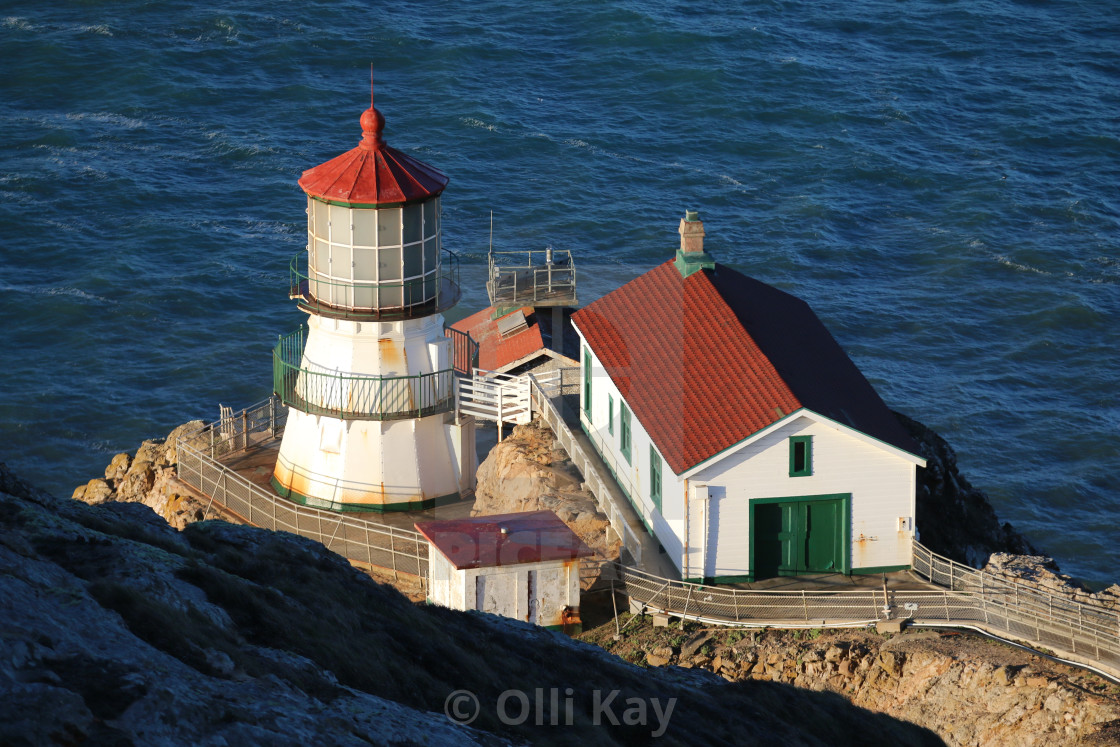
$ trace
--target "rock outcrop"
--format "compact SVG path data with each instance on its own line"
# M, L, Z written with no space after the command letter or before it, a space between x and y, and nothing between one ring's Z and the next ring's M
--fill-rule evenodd
M541 510L552 510L602 559L618 559L620 541L610 529L608 518L599 511L594 495L582 488L582 477L549 429L538 422L525 425L516 425L509 436L495 445L477 472L476 497L472 516Z
M648 672L588 645L506 618L412 604L390 587L375 583L321 545L294 535L216 521L197 522L178 532L143 505L110 501L95 506L54 498L20 481L0 465L0 676L0 744L497 744L539 742L588 745L645 743L664 726L663 744L741 745L746 744L937 744L931 731L855 707L839 697L766 682L727 683L710 674L668 668ZM469 727L454 723L445 714L473 720Z
M72 497L93 506L110 501L143 503L151 508L174 528L181 529L190 523L206 519L206 503L197 499L176 481L177 453L176 448L179 440L203 427L203 421L191 421L177 427L165 438L145 440L134 455L121 453L114 456L105 470L104 478L95 478L75 489Z
M923 544L934 552L980 569L991 554L996 552L1025 555L1037 554L1035 548L1008 523L1001 523L984 493L976 488L959 472L956 454L950 445L937 433L915 420L896 412L896 416L919 446L921 455L927 459L927 467L918 470L916 506L916 522Z
M888 637L862 630L751 631L701 628L690 622L683 627L653 628L648 621L633 621L620 641L615 641L613 622L581 636L627 659L653 667L676 666L713 672L727 680L785 683L810 690L832 692L843 696L856 705L904 719L935 731L949 745L983 745L989 747L1117 742L1120 732L1120 688L1096 676L990 640L955 633L911 631Z

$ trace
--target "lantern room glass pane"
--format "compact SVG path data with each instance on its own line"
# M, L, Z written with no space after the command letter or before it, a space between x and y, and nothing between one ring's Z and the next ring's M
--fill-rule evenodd
M333 245L331 255L331 272L332 276L338 279L349 280L351 277L351 247L344 245Z
M329 205L329 212L331 228L331 239L332 243L345 243L349 244L351 240L350 217L350 210L344 207L335 205Z
M377 276L377 250L373 249L355 248L353 252L354 267L353 274L355 281L360 282L371 282L376 280Z
M401 210L396 209L385 209L377 211L378 246L391 246L400 244L401 232L400 226L401 216Z
M389 286L381 286L379 290L380 296L380 308L386 308L399 307L403 305L402 296L402 289L399 285Z
M309 221L309 225L313 226L313 231L316 236L326 239L328 235L328 216L327 205L315 200L310 200L310 207L313 211L314 217L313 221Z
M353 243L357 246L376 246L376 235L377 229L375 212L371 210L355 209L351 214L354 226L354 232Z
M404 249L404 278L410 278L419 276L423 273L422 263L423 255L421 246L412 246Z
M401 250L398 246L393 248L383 248L379 250L379 278L382 282L389 281L399 281L401 278Z
M430 273L436 270L437 266L438 248L438 238L433 237L426 240L424 246L424 267L426 273Z
M404 243L407 244L422 240L422 205L409 205L404 208L403 219Z
M437 199L433 199L423 203L424 225L424 233L426 237L430 237L436 234L438 229L436 216L438 203Z
M329 257L329 246L326 241L320 239L316 239L314 245L314 250L310 258L312 263L311 269L317 272L325 274L329 273L330 266Z
M374 308L376 305L376 286L364 284L354 286L353 297L353 306L359 308Z

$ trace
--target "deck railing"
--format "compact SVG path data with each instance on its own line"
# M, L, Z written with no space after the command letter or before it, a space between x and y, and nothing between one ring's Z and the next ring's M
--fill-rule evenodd
M536 251L504 252L490 252L488 258L488 275L487 288L491 306L522 306L563 305L568 306L576 304L576 272L570 251L549 249Z
M1113 676L1120 676L1120 612L1040 591L1026 584L997 577L944 558L915 542L914 573L944 589L923 591L882 588L853 591L759 591L667 580L621 564L614 568L620 590L644 609L720 625L759 627L840 627L861 626L892 619L933 626L966 626L1052 650L1075 661L1099 668Z
M557 437L589 484L635 564L605 563L604 578L614 578L618 589L646 611L659 612L718 625L791 628L861 626L889 619L906 620L915 625L966 626L1018 640L1099 669L1115 677L1120 675L1120 612L1043 591L1027 584L977 570L940 556L914 541L913 574L943 588L924 591L877 588L854 591L760 591L663 579L633 567L641 564L641 544L607 489L604 476L599 474L563 421L546 388L530 378L534 407ZM351 560L427 579L427 544L416 531L397 529L353 516L294 504L256 485L219 462L218 458L257 440L276 436L283 427L283 410L273 398L182 437L177 444L179 478L244 521L261 527L292 532L314 539Z
M248 480L217 460L216 456L238 450L242 441L251 440L252 433L261 433L269 422L268 413L276 411L275 398L242 411L233 420L250 424L250 429L226 436L221 435L220 420L180 439L177 445L178 477L183 481L243 521L262 528L296 533L317 541L348 559L394 572L418 576L426 584L428 557L427 543L418 532L399 529L353 516L295 504Z
M273 388L283 403L306 413L343 419L388 420L422 417L455 410L454 382L455 370L451 368L429 373L401 376L369 376L301 367L304 344L304 327L280 338L273 350Z

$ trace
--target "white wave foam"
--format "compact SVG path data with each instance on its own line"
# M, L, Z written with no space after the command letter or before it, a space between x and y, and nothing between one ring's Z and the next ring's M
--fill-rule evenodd
M489 124L472 117L462 117L459 121L468 126L483 129L494 132L498 131L498 129L495 125Z
M2 23L0 23L3 27L22 30L32 30L34 27L25 19L13 16L8 16L3 19Z
M1013 261L1004 255L995 255L994 258L998 263L1002 265L1018 271L1036 274L1048 277L1053 276L1053 273L1028 265Z
M98 304L111 305L117 303L109 299L86 292L75 287L53 287L32 289L33 293L50 296L67 296L76 298Z
M128 129L136 129L146 127L147 123L142 120L128 117L110 112L75 112L65 114L67 120L84 121L89 121L104 124L108 124Z
M90 25L82 26L81 30L88 33L112 37L114 35L110 27L104 24L97 24L95 25Z

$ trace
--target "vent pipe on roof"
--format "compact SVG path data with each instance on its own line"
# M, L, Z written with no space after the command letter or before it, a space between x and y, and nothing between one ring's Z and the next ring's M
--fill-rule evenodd
M698 211L688 210L680 223L678 231L681 238L680 246L675 265L685 279L700 269L715 269L714 259L704 249L704 241L705 233L703 224L698 215Z

